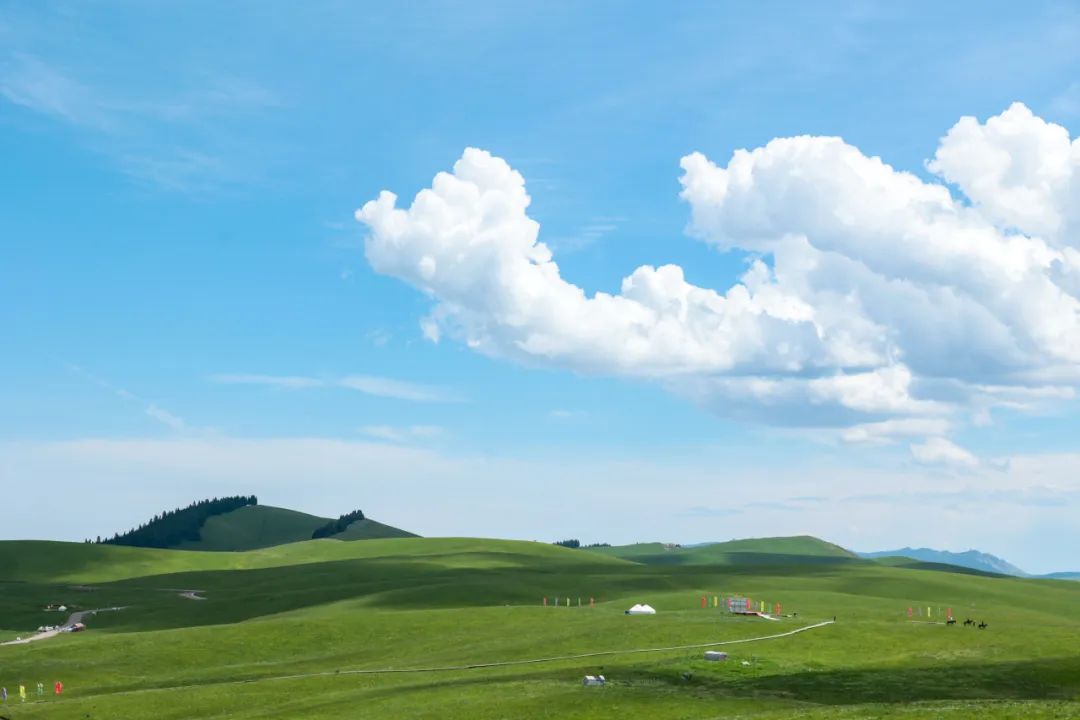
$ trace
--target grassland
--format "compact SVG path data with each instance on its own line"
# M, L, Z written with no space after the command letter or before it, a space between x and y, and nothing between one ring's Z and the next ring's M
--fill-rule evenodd
M90 618L88 631L29 645L0 647L0 684L65 681L63 699L7 705L0 714L21 719L54 718L647 718L1080 717L1080 583L995 577L904 567L854 559L803 539L686 548L693 562L634 562L618 550L574 551L537 543L465 539L394 539L359 542L314 541L240 553L167 551L56 543L0 543L0 640L57 619L39 609L51 601L86 608L124 605L127 609ZM406 674L349 674L354 669L403 669L568 655L596 651L697 644L772 634L835 616L837 623L788 638L730 646L728 663L706 663L696 649L472 670ZM699 596L732 592L778 603L799 616L773 622L699 609ZM905 608L930 605L989 622L988 630L909 622ZM628 617L621 612L633 602L648 602L659 610L655 617ZM608 687L583 688L579 680L585 672L606 674ZM572 597L572 607L541 607L541 597ZM179 597L178 589L200 589L206 601Z
M244 551L271 547L310 539L314 530L327 523L330 519L288 509L261 505L249 505L230 512L208 518L200 530L200 540L181 543L177 549L207 551ZM333 537L340 540L353 540L404 537L416 537L412 533L366 518L350 524L345 531Z

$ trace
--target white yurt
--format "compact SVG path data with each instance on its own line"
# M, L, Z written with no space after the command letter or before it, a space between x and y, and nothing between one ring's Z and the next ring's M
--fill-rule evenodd
M652 615L656 614L656 610L647 604L636 604L628 610L627 610L625 614L634 615Z

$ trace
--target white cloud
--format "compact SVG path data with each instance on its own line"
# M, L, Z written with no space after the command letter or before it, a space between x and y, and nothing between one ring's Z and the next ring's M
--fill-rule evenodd
M211 381L224 384L240 384L257 385L288 389L296 389L322 386L325 382L315 378L300 376L279 376L260 374L229 374L216 374L209 377Z
M895 169L835 137L780 138L752 151L738 150L723 167L696 153L683 157L682 196L691 208L690 234L713 246L749 255L749 268L735 285L721 290L691 285L678 265L640 266L624 279L620 294L589 293L565 280L527 211L530 201L523 178L504 161L481 150L467 149L450 173L442 173L403 210L389 191L363 206L355 216L369 228L365 255L376 271L403 279L434 299L434 309L421 323L426 337L459 339L478 352L526 363L655 380L719 413L790 425L860 427L868 435L931 436L958 416L986 419L993 406L1029 408L1071 395L1080 377L1080 147L1064 128L1044 122L1019 103L983 124L965 117L943 138L929 168L964 192L970 202L953 197L947 187Z
M459 394L447 388L438 386L421 384L381 377L362 375L353 375L340 380L336 383L341 386L375 396L392 398L416 402L460 402L462 398Z
M142 405L144 414L148 417L177 432L186 431L192 429L182 418L124 388L120 387L105 379L90 372L77 364L65 363L69 370L93 384L106 390L127 403Z
M943 435L951 429L950 421L938 418L901 418L872 423L856 425L843 431L841 437L843 441L851 443L882 444L889 443L898 438L937 436Z
M149 404L145 409L146 415L176 431L181 431L186 430L188 426L183 419L153 404Z
M340 387L358 391L375 396L392 398L415 402L461 402L462 396L451 389L440 386L421 384L389 378L366 375L354 375L336 379L322 379L304 376L281 376L261 374L224 374L210 375L211 382L226 384L254 385L286 389L301 389L321 387Z
M928 465L943 465L967 468L973 468L979 466L979 461L972 453L948 440L940 437L932 437L922 443L912 444L910 448L912 455L917 462Z
M675 457L657 457L655 451L614 457L562 455L556 457L519 459L451 454L412 444L349 441L323 438L246 438L181 436L168 439L86 439L71 441L0 441L0 487L49 487L51 493L30 493L0 527L0 538L30 537L80 539L127 528L166 508L225 493L255 493L263 503L330 516L358 507L374 518L426 535L477 536L548 540L589 534L591 540L619 543L665 539L686 543L754 536L810 534L862 550L921 544L961 550L973 547L998 554L1033 572L1072 569L1080 530L1080 481L1075 471L1080 455L1020 456L1003 470L977 466L962 473L896 472L851 465L800 467L794 473L763 465L760 457L744 463L708 449ZM76 494L92 486L78 505L51 502L50 497ZM718 522L709 509L730 508L737 511ZM617 478L618 492L603 478ZM813 486L815 498L806 498L806 487Z
M277 97L268 89L252 81L217 71L207 72L173 63L166 72L156 73L157 84L151 89L140 86L136 92L122 87L128 68L118 67L110 74L117 82L108 87L86 81L87 74L30 52L0 50L0 98L44 116L64 123L81 132L90 148L109 155L120 169L137 181L169 190L184 192L204 192L224 183L252 182L253 176L249 168L266 162L266 147L256 147L249 141L252 116L281 104ZM162 143L165 136L182 138L181 144Z
M410 440L434 438L442 434L443 430L440 426L426 425L416 425L401 427L382 425L367 425L358 429L360 433L378 439L393 442L406 442Z
M13 53L0 63L0 95L13 103L40 113L60 118L77 125L102 130L109 128L111 123L106 109L91 90L59 69L52 66L33 55L22 53Z

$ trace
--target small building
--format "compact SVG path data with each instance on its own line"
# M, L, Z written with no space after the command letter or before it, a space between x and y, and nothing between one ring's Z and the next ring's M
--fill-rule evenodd
M583 686L604 686L606 682L605 677L602 675L595 676L591 675L585 675L583 681Z
M706 651L704 654L704 659L708 661L718 661L722 662L727 660L728 656L726 652L716 651Z

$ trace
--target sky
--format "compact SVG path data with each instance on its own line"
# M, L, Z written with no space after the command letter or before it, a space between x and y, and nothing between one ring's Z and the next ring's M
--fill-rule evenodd
M0 538L85 539L130 528L157 512L212 495L258 494L260 502L333 517L353 509L420 534L621 543L810 534L865 552L909 545L996 553L1032 573L1075 569L1080 536L1080 142L1080 13L1072 3L508 3L475 1L405 3L6 3L0 12Z

